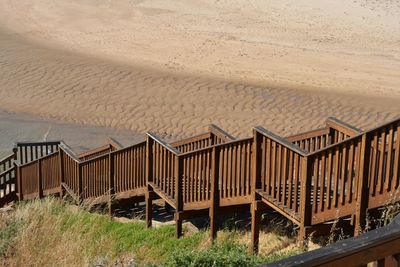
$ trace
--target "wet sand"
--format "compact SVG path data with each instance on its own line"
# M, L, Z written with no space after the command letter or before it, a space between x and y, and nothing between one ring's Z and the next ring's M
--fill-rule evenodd
M144 136L128 130L117 129L108 127L90 126L64 122L51 119L42 119L28 114L14 113L10 113L0 109L0 159L12 153L13 142L35 142L61 140L65 141L74 151L78 153L104 144L108 137L112 137L118 140L124 146L136 143L143 140Z

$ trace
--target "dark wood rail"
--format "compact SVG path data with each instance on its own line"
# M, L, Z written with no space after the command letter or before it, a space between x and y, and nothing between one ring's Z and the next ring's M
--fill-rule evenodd
M188 152L199 149L208 147L210 146L227 142L234 140L235 138L229 134L219 127L213 124L209 125L209 132L187 138L171 143L172 146L182 153Z
M389 225L363 234L357 237L352 238L340 241L332 245L318 249L269 264L261 266L269 267L302 266L306 267L327 266L341 266L356 267L374 263L378 266L400 266L400 215L398 215Z

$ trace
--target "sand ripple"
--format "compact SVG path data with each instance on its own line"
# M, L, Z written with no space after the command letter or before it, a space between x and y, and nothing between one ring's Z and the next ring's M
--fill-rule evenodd
M394 98L353 96L348 94L317 92L255 86L220 80L215 80L192 76L184 76L136 67L122 65L56 50L27 42L22 39L6 33L0 33L0 107L8 111L25 112L48 118L93 125L124 128L140 132L151 130L176 137L180 137L204 131L208 123L216 123L235 135L249 135L252 126L261 125L280 134L289 134L321 126L327 116L334 116L360 127L368 127L400 115L399 99Z

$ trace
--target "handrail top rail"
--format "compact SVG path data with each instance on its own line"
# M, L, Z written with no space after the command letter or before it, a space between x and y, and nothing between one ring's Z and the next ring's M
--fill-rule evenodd
M261 134L266 136L270 138L276 142L284 146L301 155L302 156L307 156L308 154L308 152L295 145L286 139L277 135L272 132L267 130L264 128L260 126L256 126L258 127L254 127L254 130Z
M368 134L379 129L387 126L394 123L399 122L400 122L400 117L397 118L386 123L384 123L373 128L369 129L364 133Z
M108 144L112 146L117 149L122 149L124 146L119 142L115 139L111 137L108 137L107 140Z
M336 128L333 126L339 125L345 127L347 131L351 131L353 135L356 135L363 132L362 130L350 124L338 119L335 117L328 117L326 121L326 125L329 127ZM332 125L332 124L336 124L337 125Z
M151 132L147 132L146 134L152 139L161 145L165 148L172 153L176 155L179 155L180 153L177 149L173 147L169 144L163 140L155 134Z
M14 142L13 147L16 148L19 146L34 146L51 145L58 145L64 141L61 140L55 141L49 141L31 142Z
M107 158L112 154L110 153L105 153L107 154L102 154L92 158L84 160L80 160L79 164L88 164L92 161L95 161L101 158Z
M379 126L373 128L366 131L362 131L357 134L353 136L336 143L329 145L323 148L307 154L309 155L307 156L314 156L317 154L322 153L327 150L329 150L337 146L341 146L343 144L347 142L350 142L356 139L361 137L362 135L366 134L366 135L370 134L370 133L385 127L391 124L398 122L400 122L400 118L398 118L396 119L391 121L383 124Z
M210 132L207 132L200 134L189 137L182 139L174 141L170 143L171 146L176 147L178 146L187 144L192 142L199 141L205 138L209 138L211 134Z
M231 140L235 140L236 138L231 135L227 132L218 126L214 124L210 124L209 127L209 131L214 134L218 136L226 141Z
M215 148L219 148L223 146L227 146L234 143L238 143L246 141L250 141L253 140L253 137L246 137L248 138L243 138L237 139L224 143L211 145L206 147L182 153L179 154L179 156L186 156L191 154L195 154L200 152L208 150L212 150L215 146Z
M363 234L359 236L339 241L331 245L307 252L291 257L270 264L262 265L271 267L274 266L299 266L297 265L306 266L317 266L324 264L331 263L336 260L354 254L391 241L400 238L400 215L399 213L389 225ZM369 262L361 262L360 265Z
M102 145L102 146L91 149L78 154L77 157L81 158L80 159L91 155L96 153L101 152L107 149L110 149L110 144L106 144Z
M10 168L9 169L4 171L0 173L0 177L1 177L13 171L14 170L14 166ZM7 182L8 181L2 180L5 182L3 183L0 182L0 184L3 184Z
M240 143L241 142L253 140L253 137L244 137L246 138L235 139L231 141L219 144L213 145L216 147L228 146L228 145L236 143Z
M308 153L308 156L315 156L317 154L322 153L327 150L334 149L332 148L338 147L344 144L344 143L353 141L358 138L359 138L366 133L364 132L363 132L351 137L350 137L341 141L327 146L321 149Z
M66 144L63 142L62 141L59 145L59 149L63 150L63 151L75 161L78 163L80 163L80 159L76 156L72 149Z
M318 136L321 134L327 134L329 130L329 128L325 127L324 128L320 128L302 132L292 135L284 137L286 139L291 142L294 142L308 138Z
M114 154L116 154L121 153L125 151L136 147L145 145L146 144L146 140L142 140L144 141L141 141L135 144L125 147L118 149L114 151L111 151L112 156Z
M54 151L54 152L48 154L40 157L34 160L32 160L26 163L22 164L18 164L19 167L24 167L29 166L40 161L48 158L53 156L58 153L58 151Z
M214 145L210 146L209 146L202 148L190 151L184 152L179 154L180 157L182 157L190 155L195 154L209 150L212 150L215 145L213 146Z
M10 155L5 157L1 159L0 160L0 164L2 164L2 163L10 160L14 158L14 154L10 154Z

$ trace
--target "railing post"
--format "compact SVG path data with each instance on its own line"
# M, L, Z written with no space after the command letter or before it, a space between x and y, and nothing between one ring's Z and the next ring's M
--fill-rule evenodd
M21 201L23 200L22 187L22 178L21 174L20 167L15 161L14 164L16 179L18 195L18 200Z
M307 229L311 223L311 218L312 214L311 213L312 209L311 204L311 181L312 177L311 176L312 172L310 171L311 165L311 159L307 156L303 156L301 162L301 176L300 181L301 179L300 190L300 224L301 222L298 238L299 241L305 241L307 234Z
M218 146L214 146L212 151L212 155L211 160L212 158L211 167L211 203L209 212L210 222L210 233L211 239L213 242L216 238L218 227L218 223L219 217L218 219L219 196L219 171L220 151L220 147Z
M371 148L371 143L366 133L363 133L362 138L360 152L360 170L358 180L357 197L355 217L354 228L354 235L356 236L362 232L365 228L366 224L366 214L368 206L368 194L369 188L368 190L369 168L369 163Z
M153 139L149 136L147 136L146 149L146 185L147 189L145 194L146 210L146 225L148 228L152 226L152 187L148 184L153 181L153 147L154 143Z
M37 167L38 165L37 174L38 191L38 199L43 198L43 194L42 177L42 172L41 168L42 164L41 159L37 159Z
M18 174L17 172L18 168L16 163L17 161L18 150L17 147L14 147L13 150L13 156L14 154L13 160L14 160L12 164L14 169L14 174L15 184L14 191L20 193L19 188L19 184L20 184L18 180ZM11 184L10 186L10 192L11 190ZM12 176L11 178L13 178Z
M175 187L176 209L175 219L176 223L176 235L178 239L182 236L182 220L181 215L183 211L183 197L182 192L183 194L182 182L183 170L182 157L175 155Z
M109 208L109 216L111 217L113 213L112 206L113 197L115 193L114 182L114 158L110 149L109 156L109 204L108 202Z
M58 148L59 167L60 187L60 197L62 198L64 194L63 193L63 184L65 181L64 175L63 156L62 149Z
M251 212L252 216L251 221L251 244L253 252L257 253L259 245L259 235L261 219L261 212L259 209L259 197L256 191L261 188L261 158L262 160L261 153L262 153L261 148L261 140L262 142L261 135L253 128L253 138L254 136L253 145L253 154L251 158L253 171L251 179L251 191L252 195Z
M82 166L83 166L79 161L78 166L78 202L81 203L83 196L83 189L82 172Z

